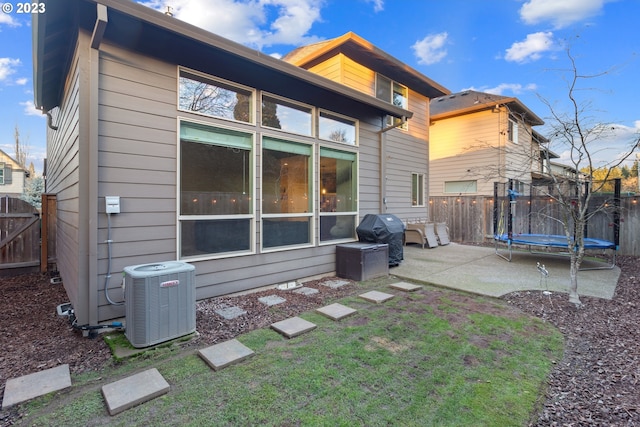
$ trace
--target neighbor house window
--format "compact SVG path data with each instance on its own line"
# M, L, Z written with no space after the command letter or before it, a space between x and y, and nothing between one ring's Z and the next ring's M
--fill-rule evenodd
M312 206L312 169L313 149L311 145L296 143L269 137L264 137L262 143L262 247L267 248L311 244L313 211Z
M181 122L180 127L180 172L179 187L180 207L179 213L180 257L193 257L217 254L248 252L252 251L253 195L253 134L241 132L193 123Z
M416 207L424 206L424 174L418 173L412 173L411 189L412 205Z
M357 199L357 165L355 153L320 147L320 156L319 196L320 204L320 241L327 241L354 238L358 210Z
M355 145L357 140L356 130L357 128L356 121L348 118L323 111L319 112L319 138L330 141L343 143L351 145Z
M461 194L462 193L477 193L477 180L466 180L464 181L449 181L445 182L444 187L444 192L447 193Z
M5 164L1 162L0 163L0 185L4 185L5 178L4 176Z
M392 105L406 109L408 108L408 88L380 74L376 74L376 97L392 104ZM402 119L395 117L387 116L387 125L399 125ZM406 130L407 128L407 124L406 122L399 128Z
M518 143L518 124L516 120L511 117L508 120L508 127L507 132L508 140L514 143Z
M312 117L313 111L312 107L307 106L283 99L267 95L263 95L262 99L261 120L262 126L307 136L312 136Z
M178 109L185 111L192 112L209 116L243 122L253 123L253 91L225 81L186 71L181 69L179 81L179 96Z

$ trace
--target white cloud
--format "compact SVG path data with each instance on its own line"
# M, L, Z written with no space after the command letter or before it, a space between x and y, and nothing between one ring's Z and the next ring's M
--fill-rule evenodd
M18 85L22 86L27 84L28 80L28 78L24 77L22 78L20 78L16 79L15 83Z
M21 25L19 22L14 19L12 14L8 13L0 12L0 26L3 25L7 25L10 27L17 27ZM0 7L3 4L5 3L0 3Z
M384 0L367 0L368 3L372 3L374 7L374 12L380 12L384 10Z
M18 103L23 107L23 111L25 115L32 116L37 116L44 117L44 116L41 111L36 108L33 102L34 101L27 101Z
M529 25L548 22L556 28L562 28L593 16L599 13L602 9L606 0L529 0L520 8L520 18Z
M418 59L418 64L428 65L436 63L442 60L447 55L447 51L444 47L446 44L448 37L448 33L446 32L428 35L421 40L419 40L411 47Z
M554 49L553 33L549 32L538 32L527 35L524 41L514 43L510 48L506 50L505 60L512 62L525 63L523 62L534 61L540 59L543 52Z
M21 63L20 59L8 58L0 58L0 82L5 80L16 71L16 67L18 67Z
M318 41L316 37L305 36L313 24L321 19L320 10L324 0L175 0L171 2L172 12L174 17L239 43L259 49L276 44L285 44L296 45L312 43ZM141 3L147 6L162 11L166 11L166 0L150 0ZM273 15L278 16L274 19L270 19Z

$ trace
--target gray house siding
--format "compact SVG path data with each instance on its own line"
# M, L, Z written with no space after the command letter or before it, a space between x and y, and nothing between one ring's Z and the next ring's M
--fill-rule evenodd
M111 215L112 267L108 293L112 300L119 301L123 297L120 288L123 268L129 265L177 259L177 179L178 127L180 118L228 126L226 121L177 110L178 66L120 48L104 41L100 50L99 135L98 212L98 279L96 284L99 297L99 321L123 315L123 307L110 305L103 292L108 263L108 227L103 196L120 195L122 213ZM187 261L196 266L197 298L201 299L333 272L335 268L335 244L317 245L320 225L315 221L316 246L307 248L207 260ZM360 216L379 212L380 196L378 131L383 120L379 117L366 117L360 122L359 137L359 186ZM256 125L233 123L234 127L256 132L256 165L260 164L259 135L270 133ZM260 241L260 211L258 205L254 227L256 242ZM255 193L260 194L259 166ZM201 71L215 76L215 68ZM343 146L347 151L355 147ZM310 138L294 137L303 140Z
M79 309L78 316L87 317L88 290L82 280L81 276L84 265L80 242L82 231L79 211L81 186L80 179L80 127L81 104L80 95L82 82L81 75L87 71L79 56L79 52L83 47L79 40L65 84L65 96L60 107L52 112L53 121L60 131L48 130L46 192L56 194L57 202L57 267L64 279L63 284L72 304Z
M402 206L389 203L389 212L403 214L409 204L410 173L394 171L428 152L422 137L403 135L396 130L380 135L386 116L411 117L412 112L287 64L151 10L136 3L123 0L104 0L108 17L105 32L93 32L98 11L106 11L92 0L62 0L48 4L47 19L34 19L34 89L36 106L52 113L55 129L48 130L47 192L56 194L58 203L58 268L80 324L92 324L124 315L124 306L109 304L105 290L113 301L122 301L121 278L125 266L176 259L179 255L179 173L189 166L179 164L181 119L255 134L253 150L254 169L252 197L256 205L252 210L255 253L235 255L183 258L196 266L196 295L200 299L334 272L336 241L320 241L320 147L329 147L357 154L358 218L383 210L381 199L385 184L390 183L387 193L405 185ZM359 146L288 134L252 123L241 123L177 110L179 66L255 89L256 98L255 115L259 114L261 93L268 93L297 102L319 109L358 120ZM261 248L261 139L264 134L313 145L313 209L314 239L303 248L285 247L263 252ZM106 216L104 196L120 196L122 213ZM77 8L77 14L67 14L70 4Z

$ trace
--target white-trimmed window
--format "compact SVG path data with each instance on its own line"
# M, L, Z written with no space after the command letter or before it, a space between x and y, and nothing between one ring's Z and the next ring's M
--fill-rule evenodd
M320 147L320 156L319 196L320 204L320 241L329 241L355 238L356 223L358 214L357 191L357 157L356 153L344 151L326 147Z
M377 73L376 76L376 97L390 103L395 106L408 109L408 89L407 87L384 76ZM387 116L387 125L398 125L402 119L395 117ZM409 125L406 122L399 127L400 129L407 130Z
M5 168L5 164L2 162L0 162L0 185L4 185L5 183L5 178L4 174Z
M356 145L357 139L357 121L346 117L324 111L319 111L319 138L325 140L343 143L351 145Z
M518 142L518 123L511 115L508 120L507 136L509 141L517 144Z
M249 123L254 123L254 90L223 80L210 77L202 74L180 69L178 109L184 111L230 120Z
M179 165L180 169L179 186L180 207L179 208L180 258L184 258L242 252L248 253L253 250L253 220L254 216L253 197L254 158L253 154L254 134L191 122L181 121L180 129Z
M411 173L411 196L412 206L416 207L420 207L425 206L424 197L424 174L420 173Z
M477 193L477 180L464 180L462 181L446 181L444 184L444 193L462 194L467 193Z
M262 98L261 119L261 126L307 136L313 136L313 108L309 106L301 104L275 96L263 94Z
M313 150L312 145L293 142L265 136L262 141L262 247L266 249L297 245L308 245L312 243L313 218L312 182Z

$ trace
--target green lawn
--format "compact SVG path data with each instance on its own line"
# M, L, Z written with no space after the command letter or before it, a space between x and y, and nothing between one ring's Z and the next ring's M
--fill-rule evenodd
M338 301L359 311L355 315L337 322L315 313L304 313L299 316L318 325L317 329L289 340L270 329L256 330L237 339L257 353L251 358L217 372L212 370L195 353L166 349L118 364L107 372L92 373L73 379L74 385L70 390L42 398L23 406L22 411L30 414L22 422L29 425L123 425L234 426L238 425L425 426L525 426L543 398L547 377L555 361L562 357L563 339L560 333L547 323L521 314L499 301L426 287L415 293L391 292L398 295L385 304L374 305L354 296ZM128 373L155 366L172 387L168 394L113 417L108 415L99 387Z

